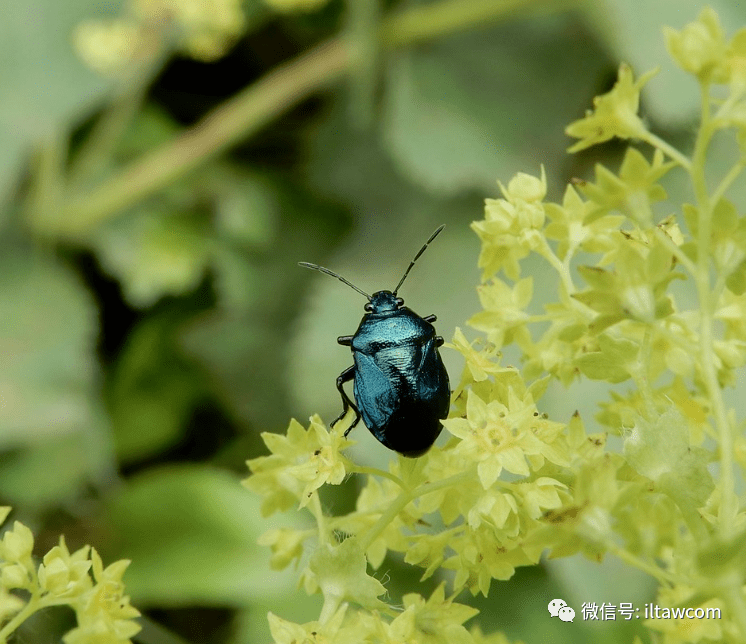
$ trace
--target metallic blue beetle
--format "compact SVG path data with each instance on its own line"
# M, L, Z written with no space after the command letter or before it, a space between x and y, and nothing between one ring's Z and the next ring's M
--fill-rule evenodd
M336 385L343 401L343 412L332 422L332 426L344 417L351 407L355 413L355 419L346 431L345 436L357 425L361 417L371 432L383 445L408 457L419 457L430 448L442 430L441 420L448 415L450 404L449 378L437 348L445 342L432 325L436 318L435 314L422 318L407 307L397 293L416 261L442 229L444 224L433 233L414 258L393 292L385 290L369 295L339 275L324 267L304 262L299 265L334 276L370 300L364 307L366 312L355 334L338 338L338 344L351 347L355 364L339 374ZM355 406L342 386L354 378Z

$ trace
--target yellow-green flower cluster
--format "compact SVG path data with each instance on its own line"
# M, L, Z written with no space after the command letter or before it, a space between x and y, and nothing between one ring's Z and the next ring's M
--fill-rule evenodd
M327 644L348 644L352 642L369 642L373 644L472 644L511 644L501 633L485 636L478 627L466 628L462 624L477 613L476 609L454 602L452 598L445 598L445 584L441 584L427 600L416 593L404 595L402 608L393 619L386 619L378 612L350 611L348 604L344 604L326 621L315 621L304 624L295 624L270 613L269 618L271 633L276 644L320 643Z
M261 512L266 516L276 511L288 509L294 503L300 501L300 507L306 506L323 484L328 483L336 485L342 482L352 466L348 459L341 455L341 450L352 444L339 432L329 432L317 415L310 419L309 429L305 430L296 420L291 421L286 436L270 433L262 433L262 439L273 454L248 461L248 465L253 475L244 482L251 489L265 497Z
M543 242L537 231L543 227L545 218L542 202L546 194L546 178L543 169L541 179L520 173L510 181L507 188L499 184L504 199L486 199L485 220L474 224L474 228L482 242L482 249L479 260L479 265L483 270L485 275L491 275L502 269L509 277L514 278L518 275L518 262Z
M0 546L0 642L5 642L10 634L26 619L35 612L49 606L68 605L75 611L78 625L63 637L64 644L129 644L133 636L139 632L140 627L135 620L140 614L130 603L124 592L122 577L130 561L118 561L105 568L98 553L88 545L70 554L62 536L58 546L53 547L45 556L37 569L32 558L34 543L33 533L24 525L17 521L3 535ZM10 511L7 506L0 509L0 522L4 521Z
M729 46L725 40L725 36L717 15L712 8L707 7L701 13L697 21L686 25L680 32L669 27L664 28L664 34L669 54L682 69L698 77L701 81L708 82L725 83L730 80L732 72L738 72L739 63L730 56L735 55L744 36L745 30L740 31Z
M371 574L391 551L423 569L423 580L442 570L452 570L453 590L487 594L493 581L511 577L517 566L536 564L544 553L557 557L581 553L597 562L611 553L660 581L660 605L722 608L722 622L706 624L673 620L648 626L664 632L665 642L746 641L744 550L746 518L735 489L746 460L746 442L735 434L746 419L723 400L722 387L735 381L746 360L746 216L724 196L746 165L740 158L721 177L705 176L706 151L716 131L732 129L739 144L746 142L746 86L739 81L746 36L740 33L727 43L714 13L706 9L696 23L666 35L673 58L704 86L702 119L691 158L649 131L638 114L639 92L651 73L634 82L630 67L622 65L615 89L594 101L595 111L568 128L579 150L615 137L642 139L654 147L652 154L628 148L618 172L596 165L594 181L573 180L558 203L547 201L547 177L519 174L500 189L503 198L486 200L484 218L472 225L482 242L480 299L483 307L468 323L485 336L473 342L458 328L449 347L464 355L465 369L453 393L451 415L443 423L450 437L416 460L399 457L385 471L356 465L339 453L348 443L314 417L306 430L293 420L285 436L264 436L272 455L250 461L249 487L264 496L263 512L306 505L316 520L316 530L275 529L261 539L272 548L274 566L300 561L305 547L313 553L300 574L305 591L324 595L320 619L302 626L269 616L275 642L349 641L386 642L504 642L500 634L485 636L462 625L474 612L447 599L442 584L430 599L407 595L403 613L383 603L384 586ZM596 380L622 386L599 397L595 428L588 434L579 415L555 421L541 412L541 399L551 379L563 384ZM324 515L317 495L323 483L339 484L347 474L362 476L356 510L342 516ZM545 261L554 280L544 279L543 292L557 295L555 302L538 303L532 278L523 274L525 260L535 256ZM692 204L672 203L661 183L675 166L691 181ZM521 371L500 364L500 349L516 344L524 363ZM711 83L729 83L730 97L715 99L706 91ZM608 433L621 438L622 450L606 450ZM677 279L691 285L686 299L671 287Z
M212 61L220 58L244 31L246 24L246 18L241 6L241 0L128 0L121 16L110 20L93 19L80 23L73 35L73 44L80 58L90 67L103 75L119 75L129 66L141 63L144 56L156 58L161 50L173 48L197 60Z

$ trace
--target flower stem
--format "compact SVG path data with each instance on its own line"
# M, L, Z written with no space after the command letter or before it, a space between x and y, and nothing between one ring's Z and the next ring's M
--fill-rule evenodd
M647 130L643 138L647 143L660 150L689 172L691 169L692 163L685 155L665 141Z
M16 614L11 620L0 629L0 642L4 644L10 635L15 632L18 627L27 619L39 609L39 600L37 595L32 595L28 602L21 611Z
M711 199L713 206L717 205L733 182L738 178L746 165L746 160L742 160L735 164L721 181L713 193Z
M376 476L390 480L403 490L407 489L403 481L398 477L384 470L371 467L354 465L350 470L350 472L358 474L367 474L371 476Z
M698 208L697 270L695 280L700 307L701 321L700 363L703 380L711 403L715 425L719 438L721 501L719 516L721 536L727 539L732 533L737 504L734 486L733 430L726 414L725 407L714 361L714 315L717 304L717 294L711 289L710 268L710 251L714 203L708 194L705 172L706 153L716 129L710 118L709 99L709 86L704 83L701 87L702 120L695 144L690 173ZM726 186L731 173L720 184Z

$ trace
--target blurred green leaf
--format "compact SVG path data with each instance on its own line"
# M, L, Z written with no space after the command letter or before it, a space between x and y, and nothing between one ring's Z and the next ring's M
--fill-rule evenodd
M2 360L0 381L0 447L5 448L39 441L51 436L90 428L97 423L94 399L98 367L94 355L97 328L96 311L88 293L70 271L51 259L40 254L26 254L6 248L0 251L0 356Z
M128 301L136 307L143 308L153 304L165 295L178 295L197 286L203 277L209 261L209 246L204 223L195 215L171 213L168 208L164 209L152 205L145 205L134 212L107 222L95 231L92 243L104 268L119 279Z
M201 361L217 381L216 394L224 405L239 419L252 421L264 427L273 425L271 419L283 415L285 392L283 327L266 324L247 312L218 311L207 313L197 318L183 333L184 345L188 353ZM281 422L279 417L274 422Z
M216 228L220 236L232 242L244 245L266 246L274 240L278 216L278 204L274 189L268 181L257 175L233 165L220 164L209 172L209 188L214 202L216 214Z
M146 103L129 124L126 132L122 138L116 155L119 162L124 163L134 160L141 154L145 153L162 144L166 143L179 134L181 128L165 110L152 103Z
M74 121L82 119L84 109L89 109L110 85L85 67L75 56L71 43L71 35L75 26L85 18L117 15L120 4L119 0L103 3L92 3L87 0L28 0L24 2L4 2L0 25L0 74L4 90L0 95L0 203L4 200L5 194L18 172L19 164L33 143L48 137L60 127L68 128Z
M277 191L267 179L229 164L221 164L207 171L206 187L215 209L214 223L216 240L212 246L212 266L217 294L223 307L229 310L242 310L256 302L257 293L262 293L261 283L264 276L259 267L257 252L268 252L276 238L280 217Z
M278 217L272 226L277 228L280 242L269 246L260 245L252 250L222 239L217 242L214 255L215 284L219 299L218 307L199 316L184 329L181 338L186 352L200 361L215 379L214 394L237 420L264 428L286 425L288 416L286 370L288 360L290 328L302 303L296 292L305 272L296 263L316 254L321 243L333 239L345 229L339 208L304 190L299 190L285 179L284 184L275 188Z
M177 314L170 313L154 317L149 317L135 328L120 355L111 379L108 395L117 455L125 462L150 456L173 444L178 438L188 417L206 389L201 369L182 355L175 342L177 328L180 320Z
M579 36L570 16L555 17L510 23L497 28L453 37L392 57L384 101L383 138L399 168L414 180L436 193L451 193L470 188L492 189L497 178L510 177L517 168L538 168L540 161L550 166L557 165L567 143L564 133L565 124L582 113L582 98L593 93L597 78L610 63L592 40ZM547 109L546 99L551 96L551 109Z
M242 488L236 475L202 466L182 466L153 470L129 481L110 503L108 520L117 539L116 552L106 555L132 559L125 578L127 590L136 605L156 603L162 607L194 604L244 606L253 602L265 603L290 592L294 585L294 572L277 573L269 569L269 551L256 545L259 535L274 524L255 520L259 515L259 499ZM296 515L282 519L295 521Z
M29 515L62 505L74 504L78 500L82 487L93 482L108 482L113 473L110 468L112 462L107 435L99 430L108 426L102 411L99 425L88 431L82 431L55 437L49 437L35 445L3 455L0 459L0 487L4 499L14 506L22 508L23 513Z
M338 101L313 130L308 140L308 151L307 180L315 190L348 204L358 217L374 212L377 219L403 216L400 211L402 202L422 201L421 190L407 181L393 166L390 156L381 148L381 140L375 131L357 129L352 126L348 113Z

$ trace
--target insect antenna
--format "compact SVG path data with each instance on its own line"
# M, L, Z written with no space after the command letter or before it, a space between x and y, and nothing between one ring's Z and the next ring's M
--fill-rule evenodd
M400 281L394 290L392 295L396 295L399 289L405 280L418 258L421 256L428 246L437 236L444 228L446 224L443 224L434 231L434 232L421 248L409 265Z
M300 266L319 271L336 278L364 296L370 301L372 297L356 286L338 274L324 267L310 263L304 262L299 262Z

